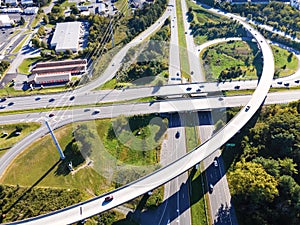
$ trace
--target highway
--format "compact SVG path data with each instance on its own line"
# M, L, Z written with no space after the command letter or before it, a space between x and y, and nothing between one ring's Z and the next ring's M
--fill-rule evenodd
M191 35L191 30L189 29L190 25L188 21L188 17L187 14L188 10L187 8L186 1L181 1L182 15L184 19L183 21L185 33L185 35L187 47L188 58L190 71L184 71L188 74L190 74L192 83L193 82L203 82L205 81L205 77L202 71L199 58L199 54L200 54L197 50L194 42L194 38L192 34Z
M181 73L180 60L180 56L179 52L180 50L178 36L178 27L177 22L176 9L177 5L175 0L170 0L168 8L169 11L170 9L171 33L170 41L169 56L169 77L168 84L180 84L182 80Z
M263 72L259 83L251 98L247 104L248 108L244 107L226 126L214 135L211 139L171 164L160 169L138 180L113 191L114 199L108 203L103 202L106 194L67 208L48 214L29 219L16 223L21 224L69 224L92 216L113 208L139 196L164 184L176 177L206 158L224 144L248 122L263 103L268 92L273 79L274 69L274 61L272 51L264 38L256 30L252 29L251 32L255 37L260 45L263 52L264 61ZM251 30L251 26L239 20L243 24L246 29Z

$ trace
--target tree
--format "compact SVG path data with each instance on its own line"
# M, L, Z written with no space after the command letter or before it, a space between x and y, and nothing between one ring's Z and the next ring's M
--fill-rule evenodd
M228 180L233 197L240 202L246 201L247 202L251 202L256 205L262 205L267 202L272 202L278 194L278 188L277 190L278 181L272 176L266 172L262 165L254 162L246 162L243 160L237 163L235 167L234 171L230 172L228 176Z

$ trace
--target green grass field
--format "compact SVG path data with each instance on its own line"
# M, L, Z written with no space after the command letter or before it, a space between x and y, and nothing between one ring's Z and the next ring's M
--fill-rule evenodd
M271 45L272 50L273 52L275 64L275 71L278 71L278 76L281 77L288 76L295 73L298 67L298 58L293 54L292 54L286 50L274 45Z
M219 15L208 12L208 11L199 5L191 1L187 1L187 6L192 8L194 12L194 19L196 23L203 24L206 22L210 22L217 23L224 21L229 20L227 17L223 16L219 16ZM199 36L195 37L195 44L199 45L204 43L207 41L207 37L205 36Z
M39 128L41 124L37 123L20 123L18 124L12 124L0 125L0 149L10 148L12 146L19 141L25 137L31 132ZM20 133L20 135L16 135L16 127L18 127L22 129L22 130ZM7 133L7 135L4 135L4 133Z
M40 57L35 57L37 58L30 58L24 59L20 66L18 68L19 73L26 74L26 75L30 74L30 70L29 72L30 67L32 64L42 60Z
M191 206L191 213L192 225L206 225L208 224L206 212L208 211L207 206L205 203L205 198L204 191L202 185L202 177L201 173L199 169L196 171L193 169L190 174L192 176L191 187L191 194L190 198Z
M157 168L156 164L159 162L159 151L162 137L164 134L164 129L158 129L158 125L146 125L145 122L149 122L154 117L148 116L142 117L130 118L129 121L132 133L123 130L117 140L114 136L107 136L111 125L111 120L100 120L88 122L76 123L66 126L55 131L57 139L66 155L66 160L58 163L59 155L53 142L50 136L48 135L33 143L21 154L14 160L0 180L4 184L18 184L24 186L30 186L38 182L37 186L43 187L66 188L77 188L85 193L85 198L100 194L116 187L116 183L124 184ZM71 147L74 140L72 133L80 124L86 124L93 137L89 142L91 146L92 150L88 160L82 161L82 156L76 158L72 152ZM71 174L66 165L71 160L75 171ZM87 155L87 150L84 144L80 152ZM81 136L75 136L75 140L79 140ZM155 146L149 150L145 149L146 147ZM137 141L142 135L145 139ZM140 147L146 151L141 151ZM114 171L117 166L118 170ZM121 120L122 124L125 121ZM146 146L141 146L141 143ZM124 135L127 142L125 142Z
M253 79L257 78L256 71L255 67L253 66L256 49L252 49L252 43L241 41L230 42L222 43L212 46L203 51L201 57L202 63L204 66L207 80L211 80L213 81L217 80L221 72L227 68L235 66L240 66L243 71L245 71L245 74L235 79Z

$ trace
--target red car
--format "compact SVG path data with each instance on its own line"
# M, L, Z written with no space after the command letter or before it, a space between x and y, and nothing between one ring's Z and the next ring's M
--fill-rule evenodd
M113 195L110 195L104 198L106 199L103 201L108 202L113 200Z

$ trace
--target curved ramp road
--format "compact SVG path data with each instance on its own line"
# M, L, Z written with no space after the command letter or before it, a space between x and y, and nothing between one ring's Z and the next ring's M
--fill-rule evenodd
M268 91L273 79L274 69L274 63L272 51L268 44L262 35L261 35L249 25L239 20L243 24L245 28L251 32L259 44L262 50L264 59L263 72L259 83L248 104L222 129L214 135L211 139L171 164L162 168L155 172L136 181L122 187L110 193L114 195L114 199L108 203L104 201L106 194L67 208L33 218L17 222L10 223L10 224L51 225L70 224L92 216L108 210L122 204L162 185L166 183L189 169L207 157L228 141L231 138L247 123L259 108L266 98Z

